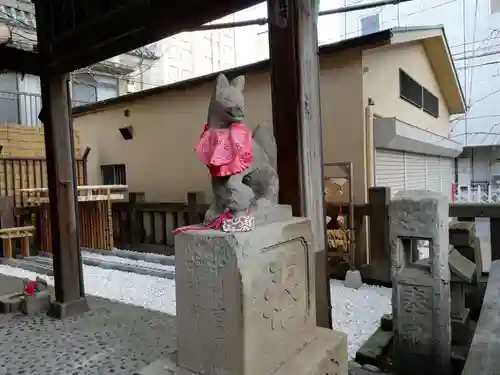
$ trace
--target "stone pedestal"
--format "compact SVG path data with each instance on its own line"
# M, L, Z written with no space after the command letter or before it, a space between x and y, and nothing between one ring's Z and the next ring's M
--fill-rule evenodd
M448 263L449 246L448 221L448 206L447 197L441 194L423 191L403 191L396 194L390 204L391 234L391 250L393 291L394 359L394 365L397 375L450 375L451 339L450 300L450 273ZM423 264L413 257L417 244L421 240L429 240L429 264Z
M470 328L469 327L469 321L470 311L465 304L465 290L463 282L455 281L452 280L450 289L451 297L451 320L452 342L453 345L468 345L472 337Z
M171 358L154 363L140 374L258 375L279 374L323 375L327 373L343 375L347 373L347 342L345 334L316 327L314 261L313 239L309 220L301 218L292 218L287 220L257 227L249 233L225 233L218 231L188 231L177 234L175 239L176 259L176 289L178 350Z

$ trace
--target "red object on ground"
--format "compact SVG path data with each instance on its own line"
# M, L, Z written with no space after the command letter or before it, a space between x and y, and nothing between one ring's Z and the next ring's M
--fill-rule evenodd
M25 285L24 290L24 292L29 295L31 295L35 294L36 290L36 282L34 281L30 281Z
M456 201L455 200L457 189L457 185L456 183L452 183L452 201Z

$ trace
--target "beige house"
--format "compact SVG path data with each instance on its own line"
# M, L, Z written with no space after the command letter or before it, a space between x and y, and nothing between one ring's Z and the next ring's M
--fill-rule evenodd
M320 74L324 151L324 162L352 161L354 174L352 185L355 202L364 202L367 197L367 187L377 185L390 186L393 190L423 188L450 193L455 174L454 159L461 151L460 145L448 139L450 128L450 115L461 114L465 109L464 100L450 54L443 27L412 27L401 29L391 29L320 47ZM206 76L104 101L75 109L75 126L79 134L82 147L90 146L88 173L89 183L128 183L131 192L145 192L147 201L185 201L187 191L204 191L210 195L209 175L206 168L198 161L193 149L199 138L206 120L208 100L212 92L216 74ZM252 127L262 122L272 122L269 60L226 71L230 77L245 74L246 124ZM133 126L133 138L126 141L118 129Z

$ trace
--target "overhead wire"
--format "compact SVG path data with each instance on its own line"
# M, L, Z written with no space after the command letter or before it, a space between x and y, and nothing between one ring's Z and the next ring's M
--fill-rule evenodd
M476 0L475 3L474 19L473 26L473 42L472 44L473 54L472 58L474 58L476 53L475 46L475 42L477 27L478 2L478 0ZM468 103L469 108L471 104L474 75L474 73L475 67L473 67L470 72L470 82L468 94L469 94Z

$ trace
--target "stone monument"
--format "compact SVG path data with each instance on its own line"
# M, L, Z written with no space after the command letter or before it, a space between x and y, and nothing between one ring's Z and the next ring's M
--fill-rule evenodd
M425 191L403 191L396 194L390 204L391 268L393 287L394 367L397 375L450 375L451 341L450 300L450 274L448 262L449 245L448 236L448 198L441 194ZM416 243L426 239L429 243L429 264L418 263Z
M305 218L293 218L290 207L277 205L278 180L272 155L276 155L274 138L271 131L261 131L268 136L258 140L254 131L252 146L240 145L236 148L251 150L254 158L244 156L248 162L242 176L237 173L224 176L212 176L214 201L203 225L181 228L175 231L177 331L177 351L169 358L155 362L141 372L142 375L164 374L235 375L326 375L347 375L347 339L345 334L316 326L314 248L310 221ZM221 74L209 107L209 123L207 127L231 128L233 122L241 123L243 112L243 76L230 82ZM243 139L240 133L224 139L223 135L214 135L230 148L234 138ZM225 162L232 160L230 156L225 156Z

